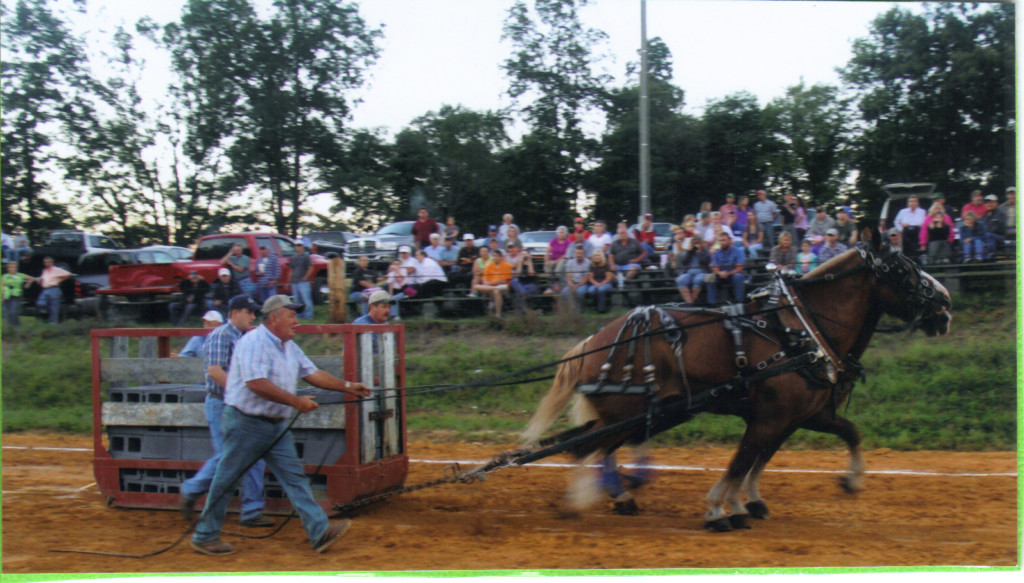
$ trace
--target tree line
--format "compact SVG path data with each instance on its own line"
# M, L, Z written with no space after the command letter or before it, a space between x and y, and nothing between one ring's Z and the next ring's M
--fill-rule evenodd
M34 240L45 230L77 224L98 228L130 245L156 241L188 245L203 233L262 221L289 235L316 228L356 230L412 216L419 205L457 217L464 230L478 231L510 210L519 224L548 229L581 213L610 220L634 219L639 211L639 54L619 86L603 70L605 33L585 24L580 12L591 0L515 0L507 12L501 35L513 48L501 64L513 105L506 110L478 111L447 103L420 116L390 138L379 129L350 127L353 99L379 58L384 31L365 22L356 3L333 0L274 0L269 10L257 10L251 0L187 0L179 20L161 27L144 18L131 29L117 28L104 55L107 78L96 75L84 39L71 33L69 18L52 0L18 0L2 12L2 138L0 142L0 189L3 230L26 230ZM956 204L974 187L997 191L1015 183L1015 5L999 4L935 4L918 13L896 6L874 19L867 36L853 41L853 56L840 70L840 86L798 83L764 106L746 91L707 101L701 115L684 113L685 89L673 83L673 56L660 37L648 42L652 211L660 219L676 222L702 202L761 188L799 193L811 204L853 204L864 214L874 214L884 199L881 184L902 181L932 181ZM158 111L145 109L137 80L145 65L136 46L146 41L170 54L174 80ZM310 197L327 194L334 204L327 213L312 211ZM596 136L585 131L586 119L603 118L604 129ZM74 193L72 202L60 202L59 192Z

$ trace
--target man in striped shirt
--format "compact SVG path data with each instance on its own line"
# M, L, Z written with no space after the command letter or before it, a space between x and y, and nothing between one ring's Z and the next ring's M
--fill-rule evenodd
M209 427L214 453L204 464L197 474L182 484L178 508L186 521L192 521L195 501L210 489L223 450L224 432L220 421L224 408L224 387L226 386L230 360L237 340L252 327L260 308L246 293L232 297L228 304L230 321L218 327L206 337L203 350L206 368L205 385L207 395L205 400L204 411ZM241 484L241 525L249 527L273 527L273 521L262 514L264 503L263 492L265 463L260 459L244 475Z
M225 391L225 407L221 421L224 431L223 453L211 486L204 510L191 541L191 546L200 553L223 556L235 551L219 537L234 484L255 460L263 458L281 483L293 508L299 516L315 552L322 553L345 534L350 526L350 519L331 523L314 498L303 466L297 456L293 438L286 428L293 409L303 413L315 410L318 404L309 397L295 395L298 377L315 386L348 393L356 397L366 397L372 392L364 384L347 382L317 368L293 340L298 325L297 312L304 307L283 294L269 297L262 308L266 323L241 337L235 345Z

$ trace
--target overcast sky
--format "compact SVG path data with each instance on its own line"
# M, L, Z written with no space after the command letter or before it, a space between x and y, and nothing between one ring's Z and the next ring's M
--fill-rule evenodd
M686 91L687 111L699 115L706 101L745 89L757 95L762 105L784 93L785 88L803 79L807 83L839 83L835 69L848 61L852 39L867 36L869 21L897 3L853 1L805 2L647 0L648 37L661 37L673 53L676 83ZM363 0L360 12L372 26L384 25L381 57L369 73L369 84L357 93L363 102L354 109L353 127L384 127L395 133L415 118L448 103L478 110L496 109L510 104L504 93L508 83L499 67L512 48L500 40L502 24L512 0ZM640 0L598 0L581 11L585 23L609 34L603 50L609 57L606 71L622 82L626 63L636 60L640 39ZM79 17L76 28L89 31L92 40L109 39L116 23L131 24L144 15L164 24L179 17L183 1L89 0L89 17ZM144 86L148 99L162 100L169 78L167 56L147 50L148 67ZM908 8L920 10L920 3L905 3Z

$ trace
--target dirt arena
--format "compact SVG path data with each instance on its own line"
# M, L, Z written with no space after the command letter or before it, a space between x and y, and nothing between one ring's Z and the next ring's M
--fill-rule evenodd
M754 522L752 530L712 533L702 529L703 498L732 453L725 449L656 449L654 463L703 469L661 469L655 482L636 492L642 514L630 517L614 515L604 504L574 520L558 519L556 510L568 476L566 468L536 466L503 470L481 483L445 485L404 495L370 509L356 518L349 534L325 555L314 555L296 519L271 539L248 539L225 533L238 552L225 558L199 555L184 544L153 558L131 559L48 552L57 548L139 553L153 552L175 541L187 527L176 512L108 509L92 481L91 451L66 452L18 447L91 447L90 438L17 433L3 436L3 573L368 571L611 568L767 568L954 565L1007 566L1018 565L1016 453L867 452L868 475L864 492L847 495L835 483L847 460L843 451L783 451L772 462L760 488L773 514L769 520ZM483 460L499 450L490 445L410 443L410 457L421 460ZM445 465L414 462L408 484L439 478ZM236 514L229 516L225 531L239 531ZM559 456L546 462L566 462Z

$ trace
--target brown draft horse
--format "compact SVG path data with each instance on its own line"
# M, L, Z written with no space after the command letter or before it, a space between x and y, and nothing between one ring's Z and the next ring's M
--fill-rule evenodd
M578 428L561 434L562 438L587 434L640 415L655 420L642 431L632 427L596 439L573 450L581 465L566 497L567 510L575 513L601 497L587 467L625 443L641 443L652 435L690 419L699 412L738 415L746 421L746 431L725 473L708 493L705 526L715 532L747 527L747 517L766 518L769 512L758 490L759 476L776 451L799 428L839 435L850 447L850 467L843 485L849 492L860 488L863 476L859 434L852 422L836 414L861 372L859 362L883 313L895 316L931 336L948 333L951 303L947 289L897 250L877 246L877 236L865 229L863 247L851 249L795 281L779 277L761 293L755 293L741 311L646 306L620 317L572 349L559 369L550 391L543 399L522 438L531 445L549 428L577 390L583 393L573 409ZM651 413L667 403L677 403L668 419Z

